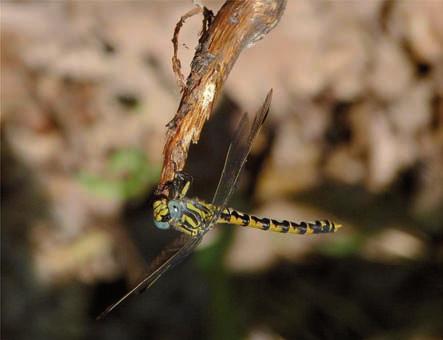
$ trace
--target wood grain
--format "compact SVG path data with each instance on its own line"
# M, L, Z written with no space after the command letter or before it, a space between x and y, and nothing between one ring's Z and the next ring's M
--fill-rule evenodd
M203 32L191 64L191 70L182 93L182 97L176 115L168 124L167 138L164 148L164 161L159 185L157 189L157 194L167 194L167 188L164 184L173 179L175 172L183 169L187 158L190 142L197 143L204 124L209 117L220 94L222 87L238 57L244 48L249 47L262 38L277 25L285 9L286 0L249 0L247 1L227 1L221 8L208 28Z

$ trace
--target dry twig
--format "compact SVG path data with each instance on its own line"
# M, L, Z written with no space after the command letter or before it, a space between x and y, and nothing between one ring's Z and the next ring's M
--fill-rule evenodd
M225 81L240 53L245 47L249 47L262 38L277 25L284 11L286 0L249 0L247 1L226 1L211 23L208 12L206 12L203 31L191 65L191 70L185 85L182 89L182 97L176 115L168 124L167 140L164 149L164 160L158 193L164 193L168 189L164 184L173 179L175 171L183 170L191 141L196 144L199 139L204 123L208 119ZM201 10L196 9L183 16L178 23L173 38L174 48L173 67L180 83L183 82L177 55L177 35L185 19Z

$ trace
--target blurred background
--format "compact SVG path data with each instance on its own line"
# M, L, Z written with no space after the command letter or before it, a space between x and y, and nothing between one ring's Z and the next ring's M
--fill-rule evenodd
M176 234L154 229L150 204L161 168L166 123L174 116L180 97L171 67L173 29L180 16L193 7L191 1L1 1L1 207L2 339L440 339L443 334L443 2L438 0L410 1L290 1L279 25L257 44L241 54L228 79L216 111L205 127L200 142L191 148L186 170L195 177L191 195L211 200L236 123L242 112L255 113L271 86L275 90L270 115L252 151L231 205L245 211L274 218L299 220L330 218L344 226L337 234L309 237L276 234L224 226L212 231L188 261L167 273L151 290L128 301L100 323L94 318L141 277L147 265ZM201 16L189 19L180 34L180 55L186 75L201 28ZM216 13L223 1L202 1Z

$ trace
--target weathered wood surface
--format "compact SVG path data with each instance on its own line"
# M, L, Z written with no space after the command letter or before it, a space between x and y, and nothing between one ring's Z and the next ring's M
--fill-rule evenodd
M246 1L226 1L206 30L202 34L191 65L191 70L185 85L182 89L182 97L176 115L168 124L167 139L164 149L164 161L157 193L166 193L167 189L164 184L173 179L175 172L183 169L186 161L190 143L197 143L204 124L210 115L222 89L223 85L240 53L245 47L249 47L262 38L277 25L285 9L286 0L248 0Z

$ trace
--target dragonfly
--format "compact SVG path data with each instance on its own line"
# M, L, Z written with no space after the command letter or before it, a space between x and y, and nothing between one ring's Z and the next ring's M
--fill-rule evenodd
M171 229L178 230L182 234L158 256L151 264L147 275L132 289L117 301L108 307L97 319L103 318L128 298L149 288L166 272L189 256L199 244L206 233L210 231L216 224L230 224L282 233L303 234L312 234L329 233L337 231L341 225L328 220L320 220L309 222L303 221L299 222L259 217L247 214L226 206L237 186L240 173L244 166L254 140L265 120L269 112L272 95L272 88L268 93L263 104L256 114L252 123L249 122L247 113L243 114L228 150L221 176L211 204L197 198L185 197L192 183L192 177L184 172L180 171L176 173L174 179L166 184L169 192L168 196L160 195L153 200L153 213L154 223L157 228L162 230Z

